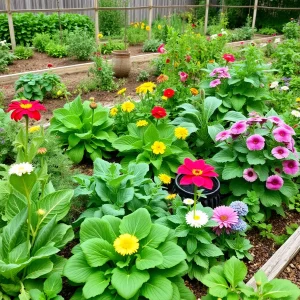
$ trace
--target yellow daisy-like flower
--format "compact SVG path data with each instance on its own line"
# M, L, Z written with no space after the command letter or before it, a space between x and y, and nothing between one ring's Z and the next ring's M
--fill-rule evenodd
M127 88L124 88L120 90L116 93L119 95L122 95L126 92Z
M113 116L117 115L118 111L119 110L115 107L114 107L110 109L110 115Z
M137 28L138 26L138 24L134 24L134 28Z
M124 102L121 106L121 108L124 112L128 112L129 113L133 111L135 107L135 104L134 103L130 101L128 101Z
M166 147L166 146L163 142L155 141L151 147L153 153L158 155L159 154L164 154Z
M148 92L152 93L156 87L157 86L153 83L151 82L147 82L142 84L136 88L136 93L139 94L146 94Z
M166 196L165 199L168 200L172 200L176 198L177 194L170 194Z
M136 122L136 126L139 127L143 127L148 125L148 122L145 120L140 120Z
M99 39L103 38L103 34L101 33L99 33L98 36Z
M298 97L297 99L296 97L296 102L300 102L300 97Z
M215 61L216 60L213 59L209 60L209 63L214 63Z
M146 31L150 31L150 26L146 26Z
M28 131L30 132L28 133L33 133L38 131L42 128L38 125L36 126L34 126L30 127Z
M193 93L191 94L195 96L199 94L199 91L195 88L190 88L190 92Z
M167 101L168 99L168 97L164 96L163 96L160 98L164 101Z
M113 245L115 249L115 251L123 256L128 255L130 255L137 252L139 248L139 241L136 236L128 234L122 234L115 240Z
M141 29L144 29L145 28L145 24L141 24Z
M166 174L162 174L164 173L160 174L158 175L160 176L158 176L161 181L165 184L170 184L171 182L171 177Z
M188 131L187 128L182 127L178 127L176 128L175 129L175 135L177 139L181 139L184 140L186 139L188 135Z

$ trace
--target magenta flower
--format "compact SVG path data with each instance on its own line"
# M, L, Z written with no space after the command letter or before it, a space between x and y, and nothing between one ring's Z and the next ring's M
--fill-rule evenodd
M247 138L246 143L248 149L252 151L262 150L264 148L265 144L265 140L262 136L258 134L255 134Z
M272 190L278 190L282 187L284 182L282 178L278 175L272 175L267 178L266 185L267 189Z
M158 47L158 50L157 51L162 54L166 52L166 49L163 47L166 45L162 44Z
M274 157L278 159L282 159L288 157L289 155L289 150L287 148L280 146L276 146L278 147L273 148L271 152Z
M245 121L239 121L232 125L232 126L230 130L231 133L234 134L239 134L243 133L247 130L248 126L247 126Z
M185 82L188 78L188 74L184 72L179 72L180 80L181 82Z
M221 83L220 79L216 79L210 82L210 87L215 87L221 84Z
M254 169L252 168L248 168L243 171L243 177L246 181L250 182L254 182L258 177L258 176Z
M217 75L218 78L231 78L231 77L228 71L228 67L219 67L221 68L216 68L209 74L212 78L213 77Z
M290 132L291 135L295 135L295 133L294 129L290 126L284 123L279 126L282 127L286 129L286 130Z
M236 212L235 212L233 208L229 207L223 205L223 206L216 207L213 212L213 215L212 220L216 221L218 224L218 228L222 229L223 228L228 228L230 229L232 225L236 224L238 221L238 216Z
M293 160L282 161L283 169L284 173L288 174L289 175L294 175L298 173L299 169L299 163L297 161Z
M289 143L291 140L292 139L290 131L283 127L279 127L275 129L274 129L272 133L273 133L274 139L278 142L282 142Z
M283 120L276 116L270 116L272 117L268 117L268 120L277 125L279 125L283 123Z
M215 140L218 141L222 141L228 139L231 135L230 131L229 130L226 130L219 132L216 136Z
M251 117L250 119L249 117L246 123L249 125L258 124L256 123L264 124L267 120L267 118L261 117Z

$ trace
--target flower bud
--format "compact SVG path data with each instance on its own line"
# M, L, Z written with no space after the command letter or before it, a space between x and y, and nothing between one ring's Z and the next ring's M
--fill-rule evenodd
M261 281L256 281L256 285L258 286L261 286L262 282L261 284Z
M90 106L91 109L96 109L97 107L97 103L93 102L91 102L89 106Z
M37 154L39 154L43 155L47 153L47 149L45 147L41 147L43 148L39 148L37 151Z
M37 212L38 215L41 216L45 215L46 211L43 209L39 209Z

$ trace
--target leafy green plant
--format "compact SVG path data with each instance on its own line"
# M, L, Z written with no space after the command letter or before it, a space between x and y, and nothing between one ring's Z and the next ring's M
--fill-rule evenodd
M46 33L37 33L34 37L32 41L32 43L35 48L38 52L44 52L46 51L46 47L49 43L51 39L50 34Z
M98 157L109 157L108 152L115 149L110 145L116 138L115 134L112 130L113 120L109 118L109 110L93 102L85 101L82 103L79 95L76 99L69 103L66 103L63 108L54 110L53 114L54 116L51 120L51 124L49 129L53 134L58 136L61 146L66 147L66 152L70 159L75 163L80 163L85 155L94 161Z
M269 281L267 277L263 271L258 271L254 276L256 283L257 289L247 286L244 282L247 272L247 268L245 264L237 259L236 257L232 257L221 266L216 266L212 267L209 274L204 277L203 282L209 288L207 296L203 297L203 300L213 300L219 298L240 300L241 299L266 300L270 299L297 300L300 295L300 291L298 287L290 281L283 279L274 279Z
M2 89L0 89L0 108L1 110L4 106L5 95Z
M293 20L285 24L282 30L284 34L285 38L290 39L298 39L300 36L300 27L297 21L295 20Z
M125 48L125 44L123 42L113 41L111 38L107 41L109 42L103 42L98 48L101 53L105 55L111 54L113 50L124 50Z
M135 23L130 26L127 30L127 40L130 46L131 45L135 45L143 43L147 38L148 34L146 30L146 26L145 23L141 22L143 23Z
M6 43L6 40L2 40L4 41L0 41L0 72L4 72L7 68L8 65L12 64L15 57L10 51L10 44Z
M55 43L54 41L50 41L47 45L45 49L46 54L52 57L61 58L67 56L67 46Z
M162 41L161 40L153 39L149 39L145 41L143 45L142 51L145 52L157 52L158 47L162 44Z
M46 72L42 74L35 74L31 73L23 75L15 82L15 89L19 98L25 98L29 100L38 100L42 101L46 95L46 94L51 92L55 87L61 83L58 75ZM20 91L18 90L23 89Z
M185 285L181 276L187 272L186 254L176 243L176 239L167 227L151 222L150 215L146 209L141 208L131 214L126 216L121 221L118 217L106 216L99 218L88 218L82 223L80 231L80 245L68 261L64 269L64 275L73 282L84 286L77 289L75 296L87 299L97 296L112 298L121 297L125 299L138 299L142 297L152 300L162 299L173 300L175 294L178 299L195 299L194 295ZM123 244L126 240L131 245L126 249ZM81 269L77 268L80 263Z
M28 59L32 57L33 55L33 51L30 47L22 46L17 46L14 51L14 55L15 55L17 59Z
M276 29L267 27L263 28L262 28L258 30L259 35L260 34L267 35L276 35L277 33Z
M138 82L143 81L141 82L145 81L148 81L150 76L150 74L145 70L141 70L137 77L137 80Z

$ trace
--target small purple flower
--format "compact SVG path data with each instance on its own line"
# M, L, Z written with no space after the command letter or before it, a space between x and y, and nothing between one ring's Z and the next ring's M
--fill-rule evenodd
M248 128L245 121L239 121L232 125L232 126L230 130L231 133L234 134L239 134L244 133L247 129Z
M246 181L250 182L254 182L258 177L258 176L254 169L252 168L248 168L243 171L243 177Z
M222 67L218 68L215 68L209 75L212 77L216 76L217 74L218 76L218 78L231 78L231 77L228 71L228 67Z
M280 126L272 131L275 140L278 142L280 142L289 143L291 140L292 139L290 131L285 128Z
M221 83L220 79L216 79L210 82L210 87L215 87L221 84Z
M265 140L262 136L258 134L255 134L247 138L246 143L248 149L252 151L262 150L264 148L265 144Z
M233 201L230 205L230 207L234 209L234 210L238 215L239 216L246 216L248 213L248 209L249 211L247 204L243 203L245 202L239 201Z
M287 148L280 146L276 146L278 147L273 148L271 152L274 157L278 159L282 159L288 157L289 155L289 150Z
M267 178L266 185L267 189L272 190L278 190L282 187L284 182L282 178L278 175L272 175Z
M298 173L299 169L299 163L297 161L293 160L286 160L288 161L283 161L282 166L283 164L283 169L284 173L288 174L289 175L294 175Z
M228 139L230 137L231 137L230 131L229 130L225 130L220 132L216 135L216 136L215 140L218 141L222 141Z
M241 232L246 231L247 227L247 223L242 219L240 219L237 221L239 222L231 226L233 227L230 228L234 231L238 231Z

